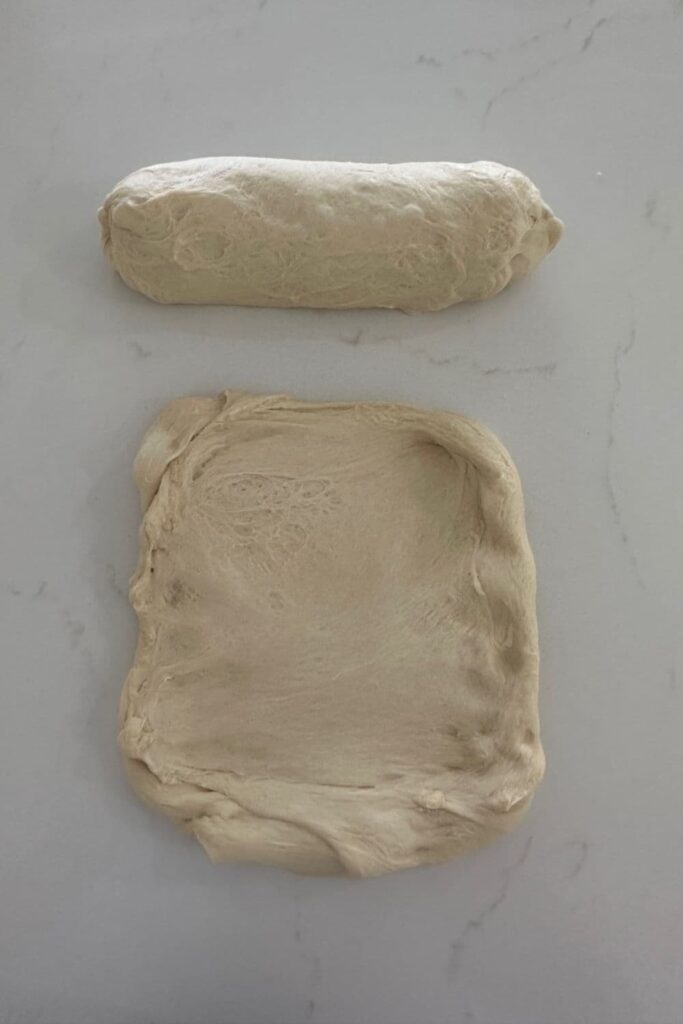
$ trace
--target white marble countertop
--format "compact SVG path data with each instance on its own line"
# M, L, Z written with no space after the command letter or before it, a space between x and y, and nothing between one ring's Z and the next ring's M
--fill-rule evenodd
M670 1024L683 1020L682 608L683 270L683 4L663 0L234 0L58 0L7 0L2 20L3 193L1 367L3 685L0 700L0 1022L7 1024ZM212 867L196 844L140 805L125 783L115 745L115 709L137 632L124 590L136 558L137 503L130 468L142 431L167 399L229 388L288 391L301 396L399 399L466 412L489 424L510 448L522 474L538 571L542 666L541 704L548 773L523 827L496 845L446 866L367 881L309 880L251 866ZM489 302L432 314L163 308L125 289L100 254L96 209L105 192L124 174L147 163L211 154L246 154L388 161L496 159L527 171L568 226L564 241L533 277Z

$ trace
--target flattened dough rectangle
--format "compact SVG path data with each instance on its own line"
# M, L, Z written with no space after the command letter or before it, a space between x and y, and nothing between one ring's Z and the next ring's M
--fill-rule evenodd
M136 790L197 837L214 860L257 860L306 872L366 875L447 859L508 829L519 821L544 770L537 709L538 654L534 566L526 535L520 481L507 452L489 431L462 416L382 403L309 403L284 397L228 392L216 398L187 398L170 403L147 434L135 463L144 514L139 563L130 591L139 622L139 647L122 696L120 740Z

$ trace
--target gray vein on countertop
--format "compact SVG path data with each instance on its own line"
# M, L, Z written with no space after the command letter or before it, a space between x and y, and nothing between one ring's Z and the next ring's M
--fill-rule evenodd
M569 880L576 878L582 870L586 862L590 847L589 843L584 840L575 840L567 843L566 845L569 850L576 850L577 854L576 861L566 877Z
M645 219L651 223L659 201L660 196L658 191L656 191L647 199L645 206Z
M502 55L514 54L534 46L539 43L565 33L569 31L576 21L584 17L598 0L590 0L583 10L567 17L562 21L513 43L509 45L490 48L473 46L464 48L454 53L451 58L454 61L476 57L489 61L493 61ZM415 64L420 64L436 67L442 67L445 62L430 55L421 54L415 59ZM603 16L584 39L581 50L587 49L591 44L593 35L603 24L612 19ZM545 65L539 72L553 65ZM506 90L502 90L499 96L503 95ZM531 77L536 77L536 73L532 73Z
M563 60L564 56L558 56L543 64L532 72L527 72L512 83L502 88L489 100L482 117L482 125L485 125L492 109L503 97L515 91L525 84L536 79L547 71L552 69ZM545 32L538 33L514 47L504 48L502 52L511 52L515 49L522 49L530 44L535 43L552 36L558 32L557 26ZM577 20L584 15L593 5L593 0L591 0L585 10L569 17L559 26L559 32L566 34ZM583 41L580 53L589 47L596 31L610 20L614 15L609 18L603 16L593 27ZM493 58L499 51L480 51L485 55Z
M339 336L338 341L353 348L383 344L389 342L395 344L396 348L405 353L419 357L432 365L439 366L449 365L457 360L457 356L435 356L424 347L412 345L392 335L384 335L368 336L364 329L359 329L355 334L348 336Z
M595 24L583 41L580 52L583 53L590 47L597 32L608 24L613 19L610 17L602 16Z
M450 365L458 360L456 356L451 357L443 356L444 357L435 356L426 349L421 347L419 348L401 343L398 345L404 352L415 355L423 359L433 366L441 366Z
M516 91L523 85L536 79L570 57L583 54L591 47L596 34L617 21L644 22L656 21L668 16L668 12L663 12L629 15L623 12L623 8L618 8L610 14L601 16L583 38L578 50L558 56L541 65L533 71L525 73L513 82L505 86L492 96L485 109L482 118L482 126L484 126L492 109L506 96ZM683 0L674 0L669 13L677 18L683 9ZM563 23L563 30L568 31L578 14Z
M41 597L44 593L47 583L43 580L34 592L28 595L29 600L34 600ZM16 597L24 596L24 590L11 581L7 588L7 589L11 596Z
M586 11L582 11L563 20L560 24L556 24L545 30L536 33L508 46L495 47L491 49L475 47L468 47L456 52L454 58L480 57L491 61L503 54L511 54L525 49L537 43L569 30L576 20L584 15Z
M140 359L147 359L152 355L151 351L145 348L135 339L131 339L128 343L128 347L137 354Z
M28 600L51 605L56 609L64 624L69 642L69 646L72 651L78 651L88 664L92 665L94 660L91 650L84 638L86 631L86 624L72 612L58 594L53 593L48 584L48 580L42 580L36 589L27 595ZM10 592L15 596L21 596L25 593L21 588L11 585Z
M11 368L15 358L24 347L27 340L27 335L24 335L7 348L8 357L6 362L0 371L0 381L4 380L6 372Z
M74 617L68 609L61 607L60 611L64 619L70 639L70 646L72 650L78 649L81 643L82 638L85 631L85 623Z
M316 1001L314 996L321 983L323 968L321 956L316 953L310 953L309 989L311 994L305 1009L305 1021L312 1021L316 1010ZM299 898L295 898L294 939L297 944L301 945L305 937L302 919L301 904ZM301 951L303 956L306 952L305 947Z
M608 413L606 485L609 503L623 545L626 551L640 589L647 590L639 566L631 545L630 538L624 524L623 518L616 492L614 478L615 419L622 388L622 367L624 361L635 345L637 334L635 324L631 324L627 341L618 343L615 348L613 362L613 388Z
M81 648L86 628L85 624L81 619L76 617L60 598L49 590L47 581L43 581L32 596L32 600L47 601L55 607L65 624L71 650L75 651ZM91 661L92 657L87 645L83 645L82 652L87 661Z
M434 366L441 367L453 364L460 361L460 357L456 354L445 356L435 355L423 346L414 345L392 335L369 335L365 329L359 329L354 334L338 336L338 341L353 348L373 346L389 342L395 345L397 349L406 354L414 356ZM555 362L544 363L518 367L484 367L475 360L470 360L468 364L470 368L486 376L503 375L536 375L540 377L551 378L555 373L559 364Z
M547 71L558 65L565 58L561 57L557 57L543 64L537 69L522 76L509 85L504 87L492 96L485 109L482 118L482 126L485 126L487 120L494 106L502 99L506 96L516 91L525 84L534 80Z
M365 333L363 329L359 329L354 335L349 336L339 335L339 341L350 346L357 347L363 339Z
M536 374L543 376L549 377L554 374L558 365L556 361L550 363L540 364L528 366L507 368L501 367L495 367L483 370L484 375Z
M432 56L423 54L419 54L415 61L418 66L420 64L432 67L439 68L443 66L443 62Z
M645 203L644 218L648 225L658 232L663 240L669 235L671 228L671 221L665 218L661 219L657 216L661 200L661 191L655 190L649 197Z
M118 581L115 566L111 563L105 563L105 571L107 583L112 591L127 602L128 600L128 595L126 590Z
M503 870L499 890L494 899L485 906L477 916L469 919L459 935L451 944L451 954L449 966L449 972L454 979L458 975L461 959L471 933L481 928L486 921L505 900L508 896L512 878L515 873L525 862L529 854L534 836L530 836L526 842L520 855L515 861Z
M311 960L311 971L309 983L312 994L308 1000L306 1007L306 1021L312 1021L314 1017L317 1005L313 994L320 984L322 977L322 965L320 955L313 954Z
M322 962L320 956L316 954L313 954L311 960L311 975L310 982L312 988L316 988L320 983L322 979Z

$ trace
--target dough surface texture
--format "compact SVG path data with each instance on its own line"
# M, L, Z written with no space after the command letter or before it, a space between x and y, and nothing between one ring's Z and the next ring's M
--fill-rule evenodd
M181 398L166 407L143 440L134 468L143 508L139 563L129 591L139 622L139 646L121 698L119 738L132 784L141 796L195 835L213 861L251 860L309 873L364 876L446 860L515 826L544 772L537 708L538 655L534 564L526 536L521 485L508 453L488 430L461 416L384 403L314 403L228 391L217 398Z
M286 307L301 306L328 308L388 307L415 311L438 310L460 301L485 299L534 269L561 237L562 225L542 200L537 188L523 173L493 162L376 164L219 157L156 165L133 172L114 188L99 211L103 244L113 267L130 287L161 303L208 303Z

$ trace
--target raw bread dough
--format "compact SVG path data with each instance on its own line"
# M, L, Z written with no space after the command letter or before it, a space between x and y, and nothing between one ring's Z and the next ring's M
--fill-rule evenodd
M462 416L390 404L314 403L230 391L217 398L184 398L168 405L145 438L134 467L144 510L139 564L131 585L131 600L139 619L139 647L122 696L120 742L137 792L195 835L214 861L255 860L309 873L375 874L449 858L514 826L525 810L544 769L537 710L537 641L534 566L526 535L520 480L506 451L489 431Z
M562 228L528 177L494 162L463 163L362 164L251 158L199 159L153 166L134 172L116 186L99 211L104 246L113 266L129 286L160 302L344 308L379 306L413 310L436 310L463 300L483 299L495 295L513 279L531 272L560 239Z

